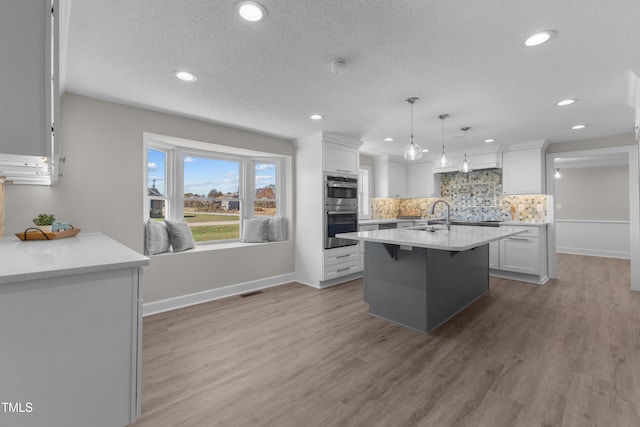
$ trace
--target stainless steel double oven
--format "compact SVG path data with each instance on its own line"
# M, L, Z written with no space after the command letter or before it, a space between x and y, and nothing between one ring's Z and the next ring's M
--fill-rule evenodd
M334 236L338 233L356 232L358 229L358 177L354 175L344 175L324 174L324 223L325 249L347 246L357 244L357 241L346 239L337 238Z

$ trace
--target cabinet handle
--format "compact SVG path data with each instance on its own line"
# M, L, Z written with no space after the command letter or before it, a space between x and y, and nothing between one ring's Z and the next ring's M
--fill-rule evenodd
M515 240L524 240L528 241L532 239L524 237L508 237L508 239Z
M348 254L344 255L336 256L337 259L344 258L352 256L352 254Z
M341 272L346 271L351 269L351 267L345 267L347 268L342 268L337 270L337 272Z
M336 169L338 172L351 173L353 172L351 170L337 169Z

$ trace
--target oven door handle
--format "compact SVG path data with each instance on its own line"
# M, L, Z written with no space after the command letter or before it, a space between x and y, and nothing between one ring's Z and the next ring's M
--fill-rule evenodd
M357 214L357 211L326 211L327 214L331 215L348 214Z
M359 184L355 183L334 183L328 182L326 183L327 187L336 188L357 188Z

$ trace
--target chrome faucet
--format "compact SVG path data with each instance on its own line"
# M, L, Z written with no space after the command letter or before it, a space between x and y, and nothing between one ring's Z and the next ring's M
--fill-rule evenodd
M430 212L431 215L433 215L435 211L435 208L438 203L443 203L445 204L447 208L446 213L446 222L445 222L447 230L450 230L450 205L446 200L440 199L435 201L432 205Z

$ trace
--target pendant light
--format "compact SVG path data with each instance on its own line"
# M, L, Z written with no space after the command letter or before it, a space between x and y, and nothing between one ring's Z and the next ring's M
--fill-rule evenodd
M404 160L409 160L409 161L421 159L422 155L422 147L414 143L413 126L413 105L420 99L416 97L411 97L406 100L411 106L411 128L410 141L408 145L404 147Z
M559 168L555 168L554 177L555 179L559 179L563 176L562 175Z
M464 127L460 129L465 132L465 150L464 159L459 168L459 171L463 173L467 173L473 171L473 169L470 161L468 160L466 152L467 140L467 131L471 128L469 127Z
M448 160L447 155L445 150L444 135L444 120L449 117L449 114L443 114L439 115L439 117L442 121L442 152L437 162L439 166L443 167L447 166Z

